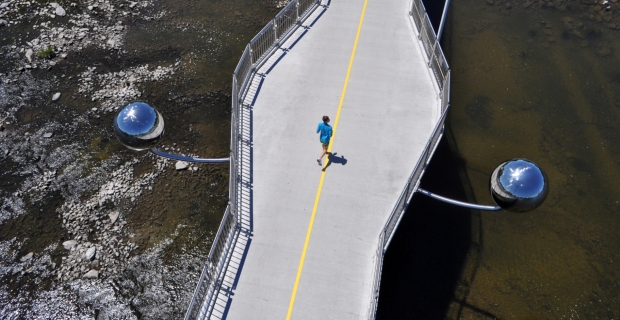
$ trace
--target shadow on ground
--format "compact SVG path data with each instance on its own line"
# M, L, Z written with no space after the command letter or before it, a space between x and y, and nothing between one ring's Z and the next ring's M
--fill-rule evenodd
M384 261L377 314L377 319L444 319L447 313L463 269L469 248L472 242L471 237L472 214L470 210L443 203L420 194L415 194L388 248ZM467 200L467 191L464 187L469 183L460 172L464 172L464 165L458 156L451 151L450 145L445 136L441 141L421 182L421 187L444 196L460 200Z

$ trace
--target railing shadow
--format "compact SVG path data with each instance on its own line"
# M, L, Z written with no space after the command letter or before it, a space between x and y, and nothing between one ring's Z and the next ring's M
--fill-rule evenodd
M475 222L478 212L440 202L416 193L413 197L388 248L384 259L377 315L377 319L444 319L455 296L455 291L458 286L468 253L474 244L472 230L480 230L472 227L472 218ZM467 200L467 189L468 183L462 161L451 149L445 135L437 148L434 156L421 182L421 187L434 191L451 198Z

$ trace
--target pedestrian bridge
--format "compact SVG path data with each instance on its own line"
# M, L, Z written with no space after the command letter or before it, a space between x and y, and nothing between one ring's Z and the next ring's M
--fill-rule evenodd
M449 69L430 23L420 0L308 0L294 0L249 43L233 76L230 193L230 200L185 319L373 319L375 315L383 256L399 220L416 188L443 130L443 122L449 101ZM324 114L332 119L333 135L329 148L331 153L323 168L315 162L321 150L316 128Z

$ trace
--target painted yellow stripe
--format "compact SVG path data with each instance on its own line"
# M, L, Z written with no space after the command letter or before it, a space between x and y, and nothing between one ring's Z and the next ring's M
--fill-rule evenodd
M286 319L290 320L292 313L300 280L311 235L319 201L326 173L327 172L323 170L320 180L313 208L305 240L292 293L287 314ZM346 93L347 88L361 31L367 6L368 0L365 0L362 11L349 63L336 115L333 125L333 134L327 151L331 153L333 144L336 134L340 115ZM329 161L325 161L325 167Z

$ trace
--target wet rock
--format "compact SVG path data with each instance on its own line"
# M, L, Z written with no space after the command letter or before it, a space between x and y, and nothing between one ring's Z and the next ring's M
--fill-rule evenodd
M94 247L92 247L88 249L84 255L84 259L89 261L93 259L95 255L96 251L96 248Z
M488 0L486 1L487 5L494 5L494 1L492 0Z
M114 224L118 218L119 216L119 212L117 211L110 213L109 216L111 224Z
M8 21L3 19L0 19L0 27L8 25Z
M55 10L55 14L58 16L64 16L66 15L66 11L60 6L57 6Z
M508 2L506 3L505 4L505 8L507 9L511 9L512 8L512 4Z
M62 93L58 92L54 94L52 98L53 103L54 102L58 100L59 100L60 96L62 95L60 94Z
M33 252L31 252L21 258L20 260L21 262L25 262L31 260L33 256Z
M73 247L77 245L77 241L75 240L69 240L62 243L63 247L67 250L71 250Z
M175 165L176 170L184 170L188 168L189 167L189 163L184 161L177 161Z
M598 52L600 55L604 57L605 56L609 55L611 52L612 51L608 48L606 47L602 47L604 48L601 48Z
M32 62L32 58L34 53L32 49L28 49L25 54L25 56L29 62Z
M49 138L53 136L53 133L51 132L46 132L48 133L44 133L43 136L45 138Z
M97 270L91 269L91 270L87 272L87 273L83 275L83 278L90 279L94 279L98 278L99 272Z

